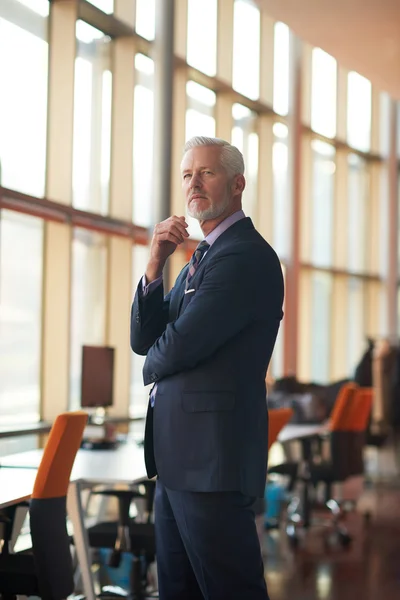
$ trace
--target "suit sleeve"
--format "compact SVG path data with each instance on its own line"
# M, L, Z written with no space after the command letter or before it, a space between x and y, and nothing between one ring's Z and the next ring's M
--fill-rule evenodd
M163 333L167 325L169 312L169 302L171 291L164 299L164 290L162 282L154 289L146 295L143 294L142 281L140 279L135 295L131 310L131 317L130 340L132 350L137 354L142 355L146 355L148 350Z
M265 310L274 318L280 319L282 315L279 299L283 290L280 286L282 276L279 264L272 261L265 265L267 272L262 275L263 281L260 285L259 263L248 255L233 254L215 257L208 266L201 284L185 310L176 321L168 324L165 330L148 351L143 371L145 385L163 378L194 367L214 354L222 345L235 336ZM266 277L271 284L270 302L268 299Z

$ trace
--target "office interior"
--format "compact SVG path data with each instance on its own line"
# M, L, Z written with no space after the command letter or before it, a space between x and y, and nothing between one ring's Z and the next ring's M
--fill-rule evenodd
M310 541L294 549L283 531L264 531L265 570L272 600L350 597L355 589L363 589L365 598L375 599L384 584L388 600L400 591L398 577L391 568L399 525L398 459L393 423L377 361L387 349L397 349L399 332L399 242L400 89L395 65L400 49L392 32L400 16L389 0L369 3L364 15L360 2L304 3L256 0L1 0L0 13L0 457L42 447L51 424L60 413L81 408L82 346L114 348L112 404L105 411L115 430L142 439L149 391L142 383L143 357L133 355L129 345L130 306L136 286L145 269L153 225L171 214L186 215L179 170L184 142L194 135L216 136L230 141L243 152L246 166L245 213L280 256L286 289L284 314L266 382L273 393L275 382L290 378L301 383L317 382L323 386L353 379L371 339L375 344L371 370L374 395L370 418L377 431L387 434L381 447L365 447L364 491L373 498L371 546L361 513L348 517L355 527L352 548L323 549L309 532ZM170 287L202 237L198 224L189 218L190 238L171 257L165 279ZM278 442L271 453L279 461L285 452Z

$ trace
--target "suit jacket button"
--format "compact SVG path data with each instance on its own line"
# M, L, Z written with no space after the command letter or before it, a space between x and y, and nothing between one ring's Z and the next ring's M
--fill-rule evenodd
M135 319L137 323L140 323L140 315L141 314L137 313Z
M150 376L150 380L154 382L157 380L157 374L155 373L151 373Z

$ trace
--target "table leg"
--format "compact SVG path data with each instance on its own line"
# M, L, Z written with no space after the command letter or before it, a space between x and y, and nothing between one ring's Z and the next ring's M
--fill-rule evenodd
M83 590L86 600L96 600L95 592L91 569L91 558L87 532L84 521L85 514L83 509L81 495L81 487L79 482L70 482L67 498L67 507L68 515L72 524L74 540L83 586Z

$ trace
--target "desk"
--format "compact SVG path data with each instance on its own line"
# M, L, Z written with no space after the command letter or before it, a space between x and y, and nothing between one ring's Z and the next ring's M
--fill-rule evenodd
M136 443L129 442L111 450L79 450L74 463L67 499L67 511L73 527L75 544L79 565L81 570L84 594L87 600L96 600L91 570L91 563L87 532L85 527L81 493L82 489L89 487L97 483L107 484L124 483L131 484L146 477L143 448L139 448ZM9 479L9 500L11 504L17 502L16 497L24 494L24 499L28 499L32 490L34 479L43 454L43 450L33 450L3 457L0 462L4 468L0 468L0 475L4 473L4 480ZM19 487L18 480L19 474L29 473L23 486L24 476ZM2 485L0 477L0 494ZM14 489L17 484L17 495Z
M328 426L325 422L320 424L289 424L284 427L280 432L278 436L278 442L283 443L294 441L299 441L306 438L316 437L328 432Z
M10 468L4 469L0 469L0 509L21 502L28 500L31 495L37 471L29 469L14 469Z

